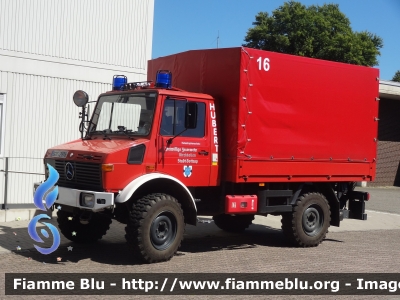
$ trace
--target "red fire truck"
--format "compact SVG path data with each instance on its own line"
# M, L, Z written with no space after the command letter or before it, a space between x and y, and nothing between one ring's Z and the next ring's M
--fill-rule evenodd
M370 195L353 190L356 182L374 180L376 164L379 73L377 69L239 47L235 48L190 51L152 60L148 63L148 82L129 83L125 76L114 76L113 90L99 96L90 120L86 120L88 96L84 91L76 91L73 102L82 108L81 138L49 149L44 158L45 166L50 165L59 172L57 208L59 227L64 236L74 242L93 242L103 237L113 219L126 224L126 238L135 253L148 263L169 260L176 252L182 242L185 224L196 225L199 215L211 216L218 227L227 231L242 231L252 223L255 215L281 215L283 232L294 245L305 247L317 246L325 238L329 225L338 226L343 218L366 220L365 203Z

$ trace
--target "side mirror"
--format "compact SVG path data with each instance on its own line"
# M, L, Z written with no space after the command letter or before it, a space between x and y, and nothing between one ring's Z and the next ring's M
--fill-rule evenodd
M188 102L186 103L185 118L185 128L188 129L195 129L197 125L197 114L198 110L197 103L195 102Z
M73 96L73 100L76 106L77 105L79 107L84 107L88 103L89 97L87 93L81 90L79 90L75 92Z
M88 102L89 98L88 94L81 90L79 90L74 93L73 98L74 103L83 110L79 113L81 120L79 127L79 131L81 132L81 137L83 140L83 135L85 128L86 130L85 125L88 115L86 112L86 106Z

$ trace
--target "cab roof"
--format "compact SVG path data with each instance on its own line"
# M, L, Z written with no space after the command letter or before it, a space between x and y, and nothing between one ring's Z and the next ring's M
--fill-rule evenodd
M159 94L159 95L174 96L178 96L188 98L194 98L208 100L213 100L215 99L211 96L207 94L190 92L176 88L167 89L157 88L144 88L140 89L122 90L110 91L101 94L100 96L106 95L119 94L124 94L140 92L155 92Z

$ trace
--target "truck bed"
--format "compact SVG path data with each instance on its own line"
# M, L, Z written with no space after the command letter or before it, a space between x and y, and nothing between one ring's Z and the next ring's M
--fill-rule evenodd
M233 48L190 51L150 60L148 64L148 79L153 80L158 69L169 69L173 75L173 86L190 91L209 94L215 98L217 102L219 133L221 179L234 182L331 181L369 181L375 178L377 140L379 83L379 70L374 68L351 65L241 47Z

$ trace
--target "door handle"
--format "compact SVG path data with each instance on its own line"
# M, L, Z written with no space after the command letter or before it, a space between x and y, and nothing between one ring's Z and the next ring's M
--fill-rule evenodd
M200 150L202 151L198 152L198 154L203 155L207 155L210 153L204 150Z

